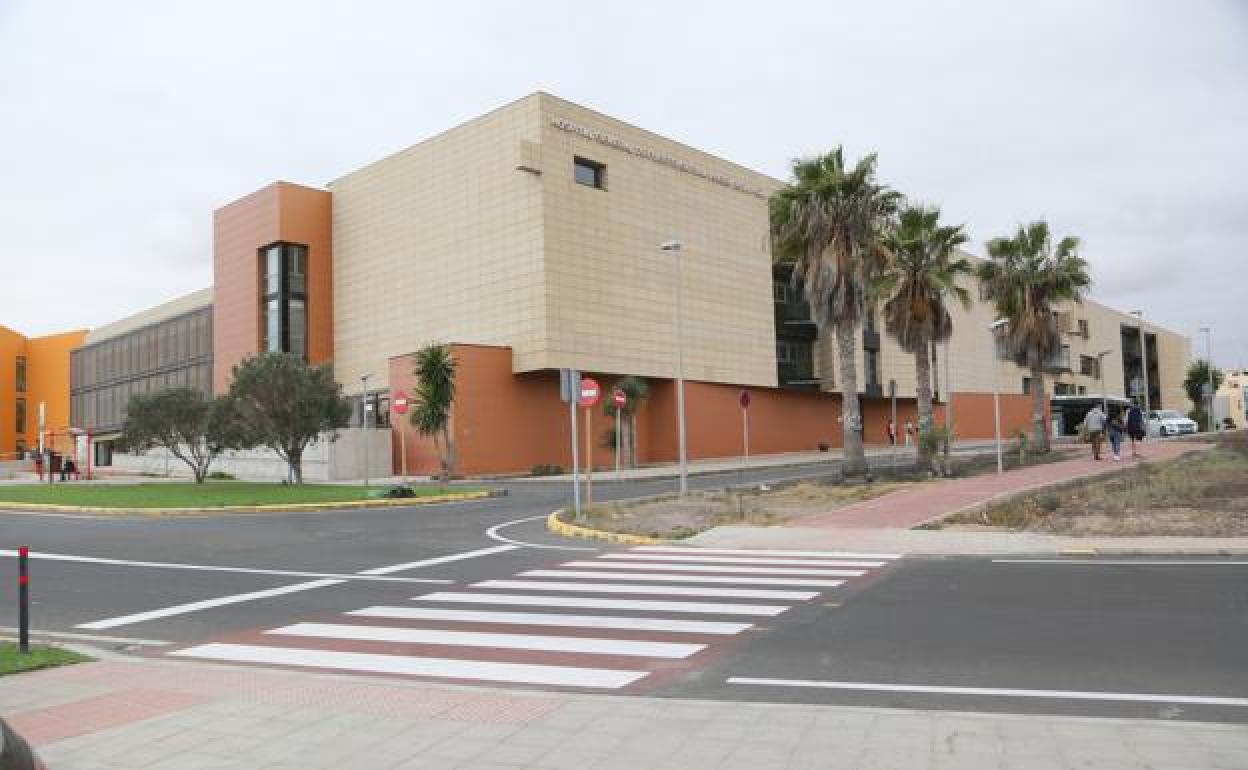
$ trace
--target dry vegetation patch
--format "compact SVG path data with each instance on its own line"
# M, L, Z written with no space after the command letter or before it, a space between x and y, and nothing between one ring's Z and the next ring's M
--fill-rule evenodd
M961 513L937 525L942 528L975 529L993 528L1066 535L1146 536L1151 535L1195 536L1248 536L1248 439L1242 434L1224 438L1215 448L1168 461L1134 466L1112 476L1093 478L1059 490L1041 491L1016 497L976 512Z
M771 487L764 485L752 488L692 492L683 499L675 495L636 501L597 504L587 509L575 523L604 531L664 538L687 537L715 526L730 525L766 526L776 525L789 518L834 510L848 504L876 497L905 486L910 482L890 482L859 484L847 484L829 480L804 480L799 482Z

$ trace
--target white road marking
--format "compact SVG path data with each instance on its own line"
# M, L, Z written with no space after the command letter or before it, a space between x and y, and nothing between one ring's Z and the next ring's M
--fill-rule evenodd
M765 616L776 616L786 611L789 607L778 605L763 605L646 600L628 600L537 595L493 594L457 592L437 592L413 597L413 600L484 604L582 608L734 615Z
M401 675L541 685L617 689L642 679L648 672L435 658L328 651L323 650L216 643L211 643L169 653L174 656L234 662L307 667Z
M863 559L882 560L900 559L904 555L893 553L863 553L839 551L821 551L750 549L707 548L668 546L637 546L631 550L638 551L673 553L716 554L775 557L805 557L839 559Z
M532 581L528 580L488 580L471 584L477 588L606 593L675 595L720 598L791 600L807 600L816 597L819 592L742 589L730 589L596 583Z
M705 649L705 644L661 642L638 640L516 634L315 623L298 623L293 625L266 631L265 634L402 643L475 647L678 659L686 658Z
M930 693L932 694L1063 699L1170 703L1201 705L1248 706L1248 698L1159 694L1016 689L867 683L732 677L725 680L730 684L758 685L786 687L835 689L861 691Z
M201 610L277 596L340 584L346 580L316 580L258 591L222 597L179 605L76 625L77 629L102 630L177 615L185 614Z
M344 613L352 616L432 621L612 629L720 635L734 635L750 628L753 624L727 622L585 615L439 609L374 606Z
M883 566L885 562L877 560L827 560L805 559L783 559L744 557L701 556L674 554L608 553L597 558L607 560L693 562L712 564L720 563L727 564L750 564L780 566L845 567L873 568Z
M600 561L574 561L563 563L562 567L641 571L645 570L671 572L705 572L758 575L794 575L832 577L856 577L866 574L866 570L850 570L767 567L671 564L614 562Z
M359 575L374 576L385 575L396 572L448 563L518 549L517 545L507 544L470 551L431 558L423 560L381 567L360 571Z
M498 534L501 529L518 524L547 519L550 514L541 514L536 516L527 517L506 522L495 525L485 530L486 536L492 539L522 547L556 550L583 551L599 551L602 549L586 546L569 546L535 543L517 540Z
M30 634L34 638L64 639L70 641L79 641L118 644L127 644L145 646L167 646L174 643L168 641L148 639L76 633L32 630ZM11 627L0 627L0 634L17 637L20 629Z
M1023 558L1011 559L992 559L992 563L1019 564L1057 565L1068 565L1072 564L1083 565L1142 566L1248 566L1248 561L1179 560L1133 560L1121 559L1117 560L1095 559L1027 559Z
M244 602L340 584L352 580L370 580L448 584L455 582L450 580L391 577L382 576L387 573L446 563L506 551L513 550L516 546L505 545L431 558L425 560L375 568L350 575L344 575L257 591L188 603L155 610L80 624L75 627L94 630L105 629ZM217 569L191 565L177 565L189 569ZM131 563L149 566L169 566L162 563ZM113 563L117 560L88 559L94 562ZM270 574L276 571L248 570L262 574ZM72 557L68 560L77 560L84 557Z
M519 573L525 577L560 578L580 578L694 583L717 583L780 586L807 586L836 587L841 585L846 581L803 578L774 578L750 576L735 577L718 575L657 574L630 572L561 570L530 570Z
M332 573L207 565L114 559L31 551L30 558L36 561L54 561L132 567L262 575L283 577L326 578L342 581L357 580L405 583L424 583L449 584L455 581L442 579L428 579L404 577L381 577L379 573ZM0 549L0 556L17 557L16 550Z

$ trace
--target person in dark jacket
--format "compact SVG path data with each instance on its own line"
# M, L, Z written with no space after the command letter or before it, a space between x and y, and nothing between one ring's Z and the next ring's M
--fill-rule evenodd
M1143 413L1137 402L1133 402L1127 413L1126 428L1130 442L1132 459L1137 459L1141 457L1138 448L1138 443L1144 441L1146 434L1146 425Z

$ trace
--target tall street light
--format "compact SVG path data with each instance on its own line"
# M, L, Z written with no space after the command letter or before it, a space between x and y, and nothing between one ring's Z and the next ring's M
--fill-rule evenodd
M365 495L367 498L367 488L369 485L369 435L367 432L369 411L367 382L373 376L371 372L360 375L361 386L362 426L363 427L362 436L364 448L364 483Z
M1198 329L1206 335L1207 351L1206 355L1208 379L1208 404L1207 409L1208 421L1208 425L1212 426L1212 430L1217 431L1218 427L1213 414L1213 410L1215 394L1214 373L1211 342L1211 327L1207 326L1203 326Z
M682 303L682 268L681 261L682 242L673 239L660 244L659 250L673 254L675 266L675 336L676 359L675 375L677 406L679 470L679 492L681 496L687 495L688 489L687 472L686 427L684 403Z
M1097 372L1100 383L1100 388L1102 392L1102 410L1108 420L1108 414L1107 395L1105 391L1104 379L1103 358L1113 352L1112 348L1097 353Z
M1142 310L1131 311L1131 315L1135 316L1140 320L1139 327L1139 334L1141 351L1143 387L1144 393L1144 408L1145 420L1151 410L1150 389L1148 374L1148 365L1146 335L1142 319Z
M997 474L1003 474L1003 454L1001 434L1001 426L999 396L1000 389L999 384L998 372L994 370L993 385L994 427L996 448ZM995 350L995 333L1008 324L1008 319L998 319L988 326L988 330L993 337L994 343L994 349L992 353L995 362L997 357Z

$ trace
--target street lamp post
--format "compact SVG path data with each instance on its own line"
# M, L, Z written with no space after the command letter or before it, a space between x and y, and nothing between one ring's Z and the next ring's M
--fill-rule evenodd
M1206 337L1207 349L1206 359L1207 363L1208 383L1208 387L1209 393L1207 410L1208 420L1208 424L1212 426L1212 430L1216 432L1218 428L1213 412L1215 393L1214 367L1212 358L1211 335L1211 327L1207 326L1202 326L1199 330L1204 333Z
M1151 410L1150 387L1149 383L1146 335L1142 320L1142 311L1136 310L1130 313L1140 319L1139 330L1139 334L1141 351L1143 387L1144 393L1144 401L1143 405L1146 418Z
M684 401L682 306L682 270L681 259L682 243L675 239L666 241L659 246L660 250L674 254L675 270L675 354L676 358L675 375L677 406L679 467L679 492L682 497L688 493L687 467L686 428Z
M1104 380L1103 360L1104 356L1111 354L1113 351L1109 349L1097 352L1097 371L1102 397L1102 410L1108 420L1108 414L1107 395L1105 391Z
M993 384L994 429L996 449L997 473L1003 474L1003 454L1001 434L1001 426L999 396L1000 387L996 372L994 369ZM1008 324L1008 319L998 319L988 326L988 330L993 337L995 347L995 334L997 330L1002 328ZM996 358L995 348L992 352L995 362Z
M367 432L369 415L367 382L372 377L372 373L366 373L360 376L361 386L362 426L362 440L364 447L364 482L365 496L367 496L367 488L369 485L369 436Z

